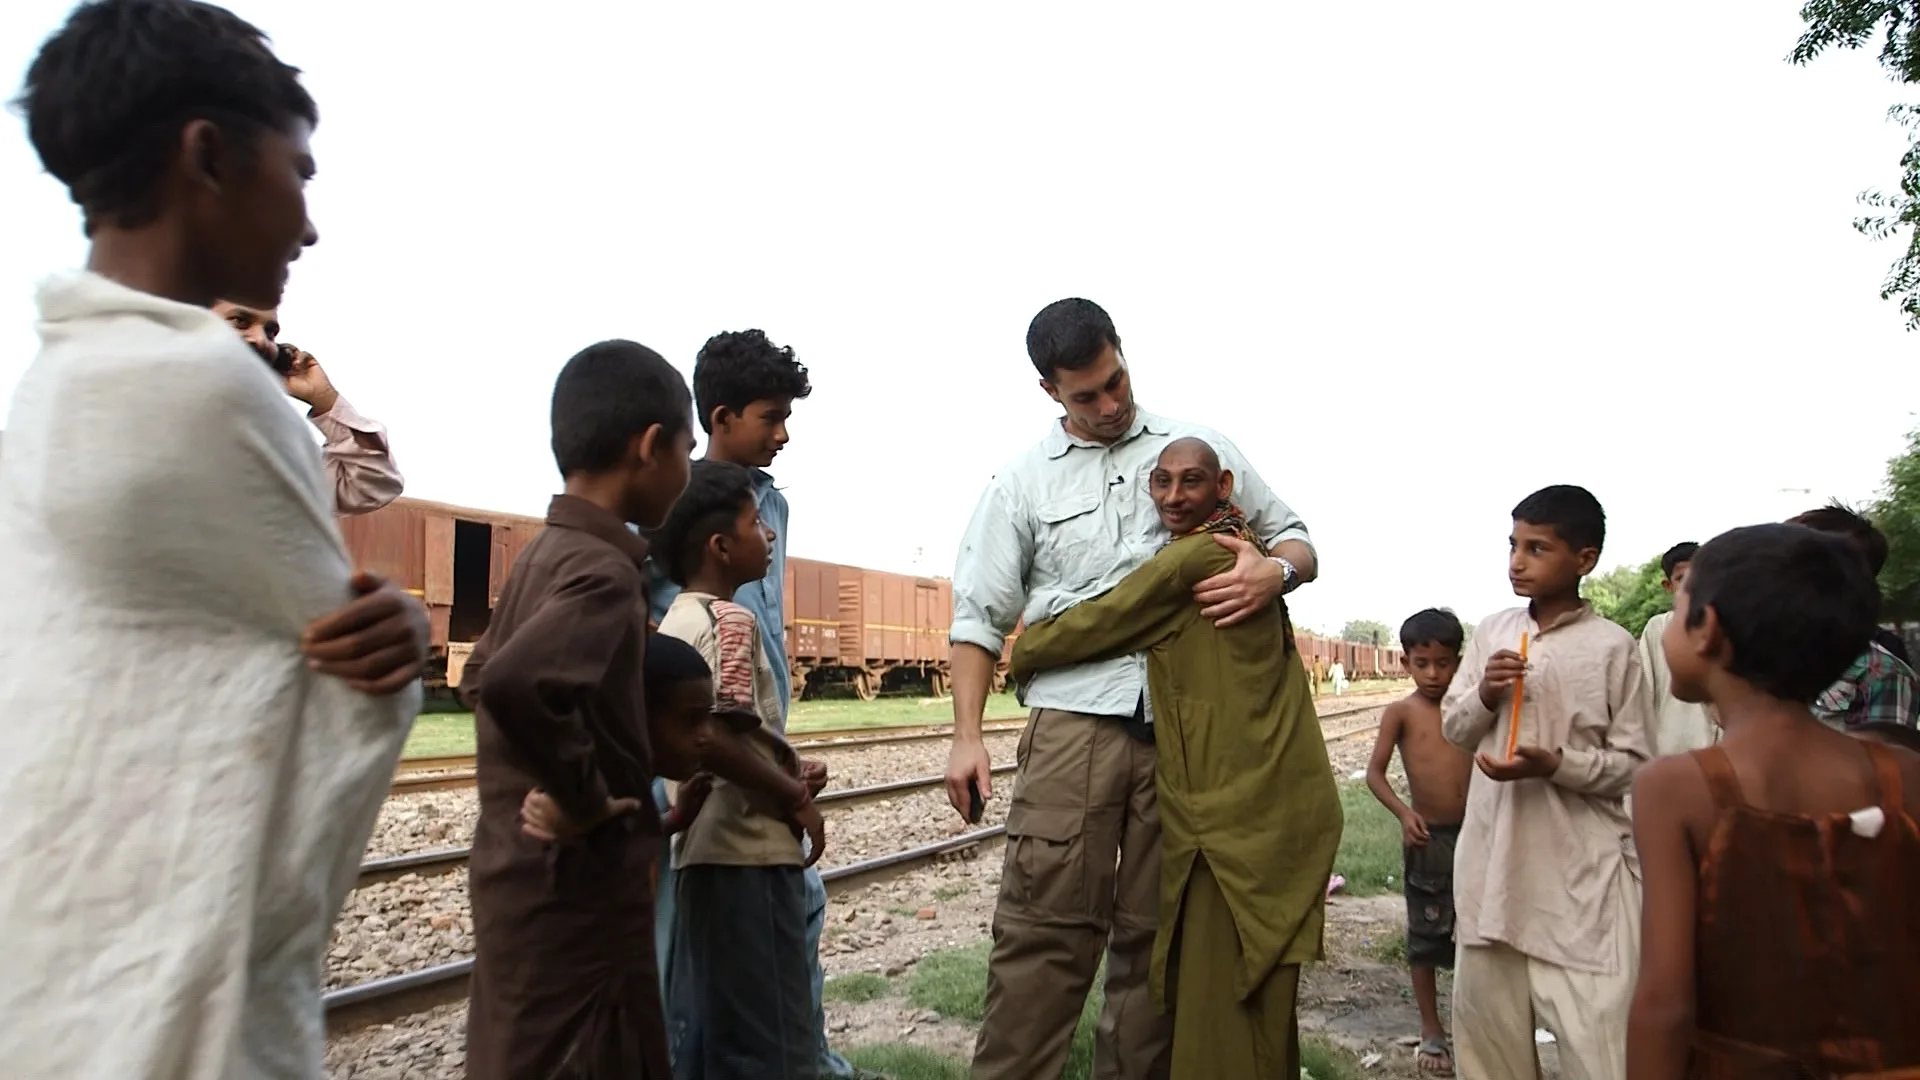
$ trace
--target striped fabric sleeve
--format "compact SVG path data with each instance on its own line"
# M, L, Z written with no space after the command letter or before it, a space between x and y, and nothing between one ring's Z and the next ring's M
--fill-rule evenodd
M716 707L723 709L731 708L750 712L755 712L754 677L754 653L758 640L756 622L751 612L743 606L727 601L715 601L711 608L716 630L718 659L715 672L715 689Z

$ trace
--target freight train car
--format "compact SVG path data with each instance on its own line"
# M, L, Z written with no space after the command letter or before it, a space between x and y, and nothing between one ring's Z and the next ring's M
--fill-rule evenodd
M355 567L378 572L423 601L430 616L432 652L426 678L429 687L458 686L462 668L474 645L485 630L515 558L544 524L541 518L471 509L404 497L371 514L342 517L338 523Z
M941 697L949 691L949 634L952 618L952 586L948 579L921 577L790 557L785 572L786 643L796 698L809 686L847 685L863 701L885 692L919 690ZM1006 660L1011 650L1011 636L995 675L994 692L1004 689Z
M951 581L790 557L785 568L785 640L795 696L842 684L863 700L888 692L917 691L944 697L950 686ZM340 528L355 566L382 574L423 601L430 615L432 654L427 675L428 687L458 687L466 659L485 629L515 558L544 524L542 518L466 508L403 497L373 514L340 518ZM1401 650L1336 640L1300 631L1295 639L1306 668L1322 673L1337 660L1352 679L1393 678L1405 673ZM992 690L1002 691L1016 626L996 668Z

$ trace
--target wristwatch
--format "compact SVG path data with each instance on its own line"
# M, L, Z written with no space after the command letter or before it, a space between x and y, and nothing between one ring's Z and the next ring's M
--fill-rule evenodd
M1299 582L1299 576L1296 568L1289 560L1282 556L1272 556L1273 560L1279 564L1283 572L1283 586L1282 591L1283 595L1293 590Z

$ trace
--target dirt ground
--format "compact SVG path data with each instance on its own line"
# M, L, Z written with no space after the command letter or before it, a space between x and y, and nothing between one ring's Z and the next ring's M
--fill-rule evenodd
M964 1060L970 1055L975 1029L973 1024L913 1006L905 995L913 967L927 953L986 941L999 874L999 852L990 852L851 897L831 914L825 961L830 977L862 971L887 977L893 988L883 999L858 1003L829 1002L827 1009L831 1041L838 1047L903 1042ZM1404 940L1405 902L1397 894L1359 898L1336 895L1329 903L1325 960L1309 969L1303 987L1300 1019L1303 1032L1318 1032L1365 1060L1380 1055L1367 1071L1394 1080L1420 1080L1415 1051L1420 1024L1404 962L1388 962L1395 943ZM1442 1017L1447 1017L1451 979L1442 972L1440 987ZM1548 1076L1555 1075L1551 1044L1540 1048ZM915 918L930 907L935 918Z

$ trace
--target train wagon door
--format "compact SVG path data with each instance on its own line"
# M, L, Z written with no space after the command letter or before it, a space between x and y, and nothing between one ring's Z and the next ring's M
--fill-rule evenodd
M423 519L424 557L422 599L429 612L433 641L441 645L448 640L454 592L453 573L454 551L454 522L448 518L429 516Z
M484 632L490 619L490 570L493 552L492 527L486 523L453 519L452 606L449 637L452 642L475 642Z

